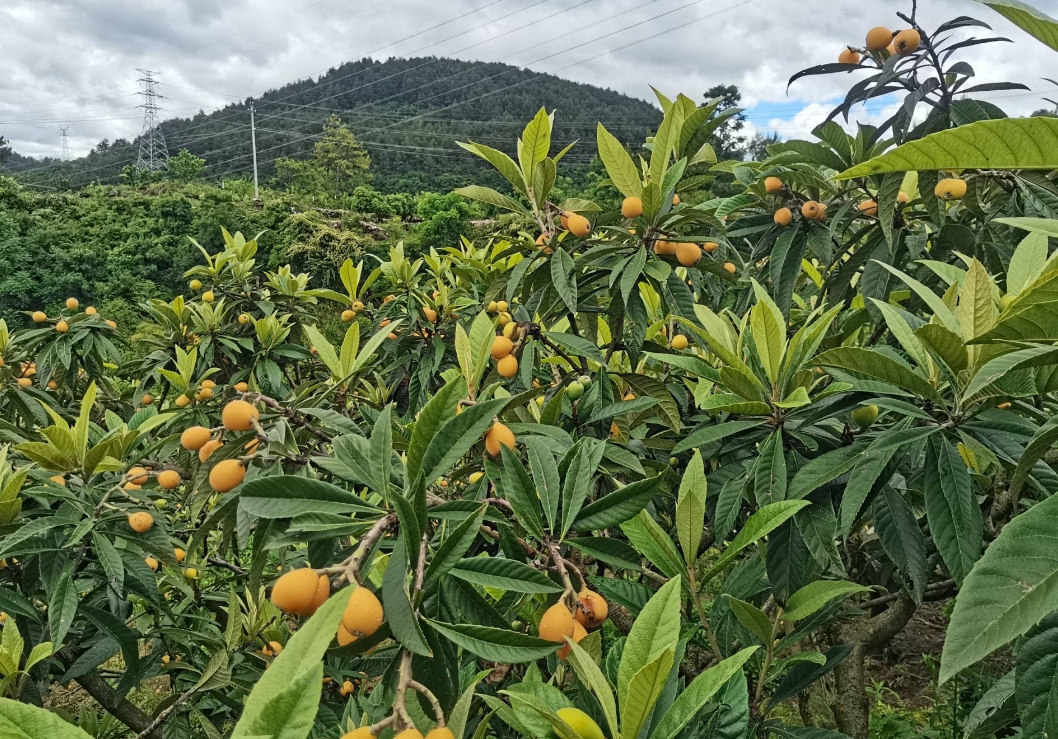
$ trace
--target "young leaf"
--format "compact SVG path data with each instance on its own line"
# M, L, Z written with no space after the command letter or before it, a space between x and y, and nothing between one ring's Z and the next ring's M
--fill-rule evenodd
M655 593L634 622L627 638L618 670L617 685L618 702L623 716L630 698L629 691L633 678L643 667L651 664L664 654L674 652L678 640L680 627L681 580L677 577L670 580ZM630 728L622 721L622 728L626 731Z
M791 595L787 602L787 608L783 615L784 619L791 622L800 621L812 615L837 598L844 598L856 593L867 592L868 588L852 582L842 581L817 580L804 586Z
M597 141L600 158L612 183L626 197L641 195L643 187L638 169L630 156L618 139L608 132L601 122L597 125Z
M741 676L743 666L759 647L752 646L743 649L699 674L679 695L662 718L652 734L652 739L675 739L708 702L721 691L728 682Z
M706 582L725 567L744 549L762 538L777 528L803 508L811 504L807 500L786 500L769 504L761 508L748 519L742 529L717 561L703 577L701 582Z
M706 511L707 481L703 462L700 452L696 450L681 481L676 510L676 525L678 537L685 561L690 568L696 560L703 530Z

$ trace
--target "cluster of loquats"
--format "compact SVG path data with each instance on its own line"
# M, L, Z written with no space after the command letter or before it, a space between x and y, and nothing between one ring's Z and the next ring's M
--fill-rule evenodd
M487 313L496 315L496 321L501 327L505 327L513 322L513 318L509 312L509 306L508 302L504 300L498 301L490 301L486 306Z
M509 322L502 327L502 333L495 336L491 349L491 357L496 363L496 369L498 374L507 379L513 378L518 372L519 364L516 355L520 342L519 325L513 322Z
M562 644L557 650L558 658L564 662L572 650L567 640L578 643L587 636L588 630L599 627L608 617L609 607L604 597L584 586L574 599L572 591L568 591L553 605L545 611L538 624L538 633L541 639ZM570 607L569 603L574 601L574 605Z

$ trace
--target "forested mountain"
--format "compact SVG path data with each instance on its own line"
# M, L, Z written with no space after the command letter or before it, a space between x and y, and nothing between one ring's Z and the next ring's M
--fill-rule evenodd
M594 143L597 120L625 142L640 142L660 120L660 111L652 104L612 91L506 65L429 57L380 61L367 59L342 65L316 80L297 81L266 93L256 99L234 103L218 111L165 121L161 126L171 155L184 148L206 160L205 178L214 180L247 175L252 171L249 103L255 104L260 173L265 181L273 176L275 158L308 156L330 114L338 114L371 154L374 187L385 192L443 191L473 182L489 182L494 176L480 160L460 150L454 141L473 140L509 150L515 135L541 106L558 111L554 140L557 148L576 140ZM31 169L26 158L13 155L7 165L23 182L78 187L91 182L117 182L123 167L136 162L139 140L103 142L89 156L69 162L47 162ZM586 170L591 146L574 147L566 162Z

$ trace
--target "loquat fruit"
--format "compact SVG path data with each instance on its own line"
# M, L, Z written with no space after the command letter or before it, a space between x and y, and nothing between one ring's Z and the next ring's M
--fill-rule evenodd
M608 604L602 595L584 587L578 595L579 606L576 613L576 619L579 623L587 628L595 628L602 624L608 617Z
M921 36L917 30L913 29L906 29L898 33L893 40L893 46L896 52L901 55L907 55L916 51L921 43Z
M144 511L140 511L131 514L127 517L130 528L137 533L145 533L152 528L154 520L150 513Z
M75 298L71 297L66 299L65 304L67 310L74 311L79 308L79 301Z
M365 587L360 586L354 589L344 610L341 623L345 629L350 635L358 637L368 637L374 634L382 624L384 614L382 605L374 593Z
M845 48L839 53L838 62L842 64L859 64L861 57L859 52L849 48Z
M876 201L872 199L861 201L857 206L859 211L866 216L875 216L877 213L878 205Z
M587 237L591 232L591 225L587 218L576 213L572 213L567 217L568 229L574 236L581 237Z
M792 219L792 211L787 207L783 207L776 210L773 215L773 219L774 223L780 226L788 226Z
M967 184L964 180L957 178L946 178L939 181L935 188L935 195L944 200L958 200L965 196L967 189Z
M176 488L180 485L181 479L180 473L175 470L164 470L158 474L157 480L160 487L167 490L171 490Z
M508 354L500 359L497 363L497 371L502 377L510 379L516 375L518 370L518 359L512 354Z
M211 433L210 429L200 426L190 426L181 433L180 442L184 449L189 450L200 450L211 438Z
M503 335L499 335L494 338L491 350L491 357L495 360L499 360L510 354L513 349L513 343L509 337Z
M214 453L223 446L223 442L219 439L210 439L203 444L199 449L199 457L200 463L204 463L208 461Z
M868 50L877 52L886 49L893 40L893 34L891 30L885 27L875 27L867 32L865 45Z
M215 465L209 475L209 482L212 488L218 492L227 493L242 483L245 477L245 468L238 459L225 459Z
M565 643L565 637L572 637L574 633L575 620L569 609L561 601L548 608L542 617L538 626L539 637L547 641Z
M515 447L516 440L513 433L507 426L496 420L485 435L485 441L487 452L493 456L500 456L501 452L501 445L507 446L512 451Z
M684 266L689 267L696 265L702 256L702 252L700 248L697 244L688 242L681 242L676 244L676 256L679 263Z
M783 189L784 185L783 181L779 178L774 176L770 176L764 179L764 185L766 193L771 194L777 193Z
M298 615L308 615L313 611L320 578L312 568L305 567L291 570L281 576L272 587L271 602L283 612Z
M256 407L244 400L231 400L222 410L222 423L229 431L247 431L252 429L260 414Z
M621 212L624 217L630 219L640 217L643 213L643 204L641 198L634 196L629 196L624 199L621 206Z

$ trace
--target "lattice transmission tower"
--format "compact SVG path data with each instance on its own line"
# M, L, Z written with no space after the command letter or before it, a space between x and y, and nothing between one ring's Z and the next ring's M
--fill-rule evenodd
M143 76L138 81L144 84L144 89L138 94L144 98L144 103L137 107L144 108L144 119L136 168L154 171L166 169L168 154L166 144L160 126L158 99L163 97L156 92L157 81L154 76L159 73L148 70L137 69Z
M62 161L69 161L68 131L68 127L60 127L62 143Z

